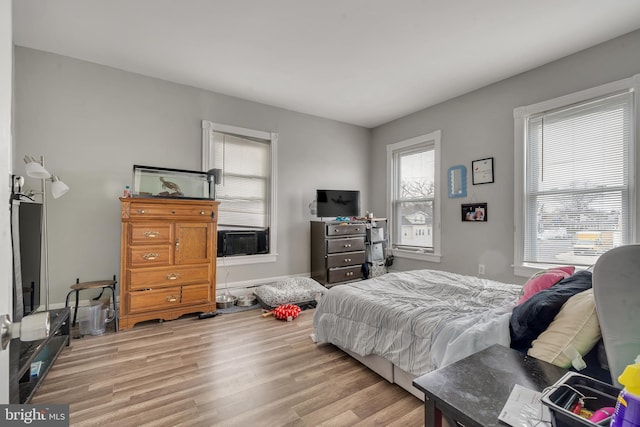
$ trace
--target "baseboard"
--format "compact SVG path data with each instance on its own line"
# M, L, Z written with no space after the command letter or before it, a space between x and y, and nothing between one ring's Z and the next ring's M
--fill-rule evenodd
M240 294L244 291L266 284L273 283L289 278L298 277L310 277L310 273L301 273L301 274L277 276L266 278L238 281L225 283L219 280L216 285L217 294L219 294L227 289L233 294L235 290ZM65 302L49 304L50 309L57 309L65 307ZM80 306L86 305L90 305L90 299L82 299L78 302ZM71 307L75 306L75 299L71 297L69 304ZM36 309L39 311L45 310L43 304ZM119 303L119 295L116 295L116 302Z
M50 309L57 309L64 308L66 303L62 302L60 303L50 303L49 306ZM80 299L78 305L81 306L89 306L90 304L91 299ZM71 308L75 307L75 299L71 299L69 302L69 307L72 307ZM44 305L40 305L36 310L37 311L44 311L45 309Z
M290 278L297 277L310 277L310 273L301 273L303 274L289 275L277 276L266 278L261 278L257 279L247 280L232 282L226 282L219 280L217 281L216 286L217 293L223 292L227 289L231 290L245 290L250 289L266 284L273 283Z

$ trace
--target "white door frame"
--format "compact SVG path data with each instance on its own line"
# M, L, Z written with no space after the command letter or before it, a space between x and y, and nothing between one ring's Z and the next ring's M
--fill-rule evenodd
M9 196L10 198L9 178L12 168L12 95L13 61L12 16L12 0L0 0L0 160L0 290L0 314L12 314L12 270L12 256L10 231ZM0 351L0 404L9 404L9 348Z

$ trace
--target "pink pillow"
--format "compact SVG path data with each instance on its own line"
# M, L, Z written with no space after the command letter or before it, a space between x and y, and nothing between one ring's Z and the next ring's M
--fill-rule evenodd
M548 269L551 270L560 270L565 272L570 275L573 275L575 271L575 267L573 266L562 266L560 267L555 267Z
M524 284L521 296L517 303L518 306L538 292L554 285L564 279L572 275L576 268L572 266L564 266L562 267L555 267L547 270L543 270L535 274Z

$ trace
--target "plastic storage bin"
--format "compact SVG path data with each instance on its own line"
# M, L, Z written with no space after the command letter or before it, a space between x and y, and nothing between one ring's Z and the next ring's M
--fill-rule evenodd
M78 307L78 315L79 331L81 335L103 335L106 329L106 324L114 319L115 314L110 316L110 312L113 313L113 310L109 310L101 301L91 301L91 305Z
M590 398L584 400L584 408L591 412L594 412L602 408L615 407L616 402L620 389L608 384L578 373L573 372L569 372L560 379L543 394L541 400L543 404L549 407L551 414L551 419L553 427L597 427L598 425L572 412L566 407L570 397L574 393L573 389L581 393L585 396ZM563 386L569 385L571 388ZM610 425L607 421L606 426Z

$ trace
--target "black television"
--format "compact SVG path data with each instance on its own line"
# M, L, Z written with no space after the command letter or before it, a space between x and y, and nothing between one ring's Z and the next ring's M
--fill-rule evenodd
M12 212L11 225L12 247L14 255L14 290L13 294L14 314L14 319L18 320L31 313L40 305L41 295L41 232L43 209L42 204L23 200L14 199L11 206Z
M360 192L352 190L317 190L316 194L317 214L318 217L360 217Z

